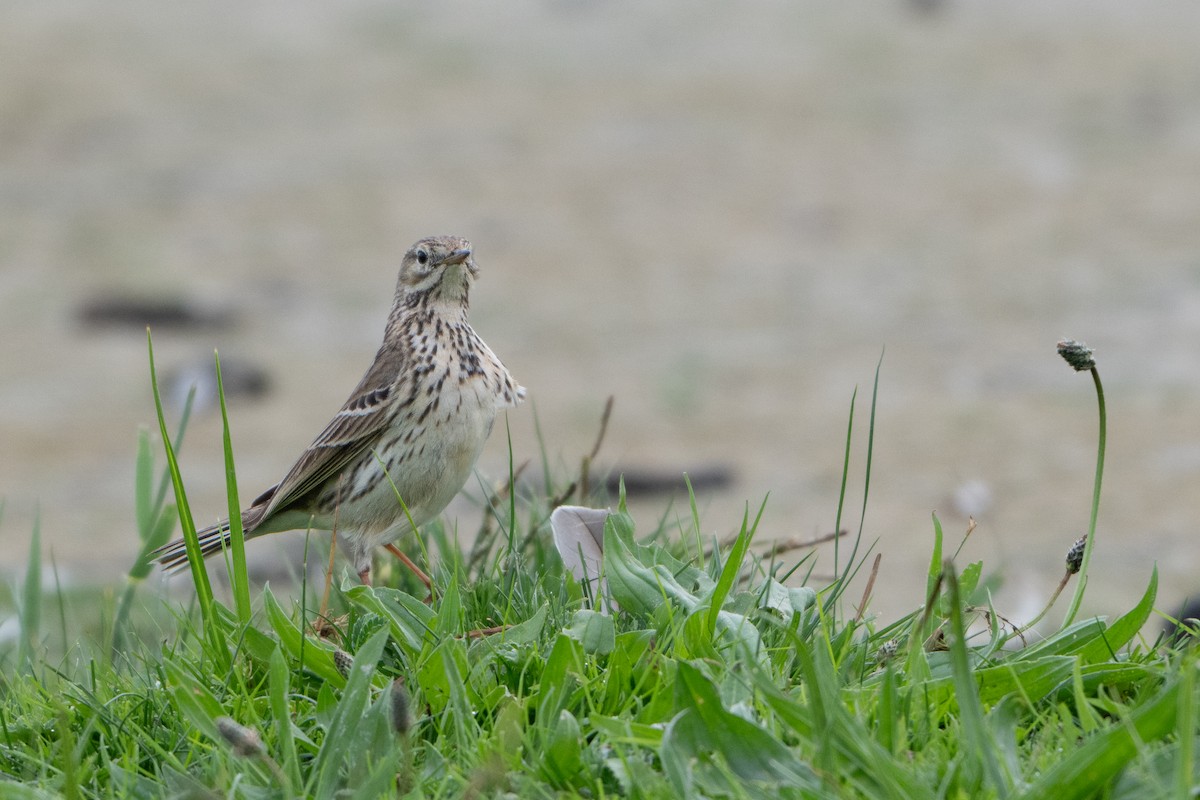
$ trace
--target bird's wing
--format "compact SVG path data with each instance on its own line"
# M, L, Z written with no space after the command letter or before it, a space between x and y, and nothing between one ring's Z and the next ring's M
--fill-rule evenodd
M378 441L379 435L388 425L398 407L393 396L403 382L396 380L405 366L403 354L399 349L388 349L386 345L380 351L375 361L341 409L298 459L281 482L255 501L256 506L265 501L259 521L303 498L371 449Z

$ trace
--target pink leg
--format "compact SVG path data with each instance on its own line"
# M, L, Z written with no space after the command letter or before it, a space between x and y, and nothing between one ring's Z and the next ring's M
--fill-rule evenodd
M431 589L431 578L422 570L409 558L393 544L389 543L384 547L403 562L418 578L425 585L427 589Z

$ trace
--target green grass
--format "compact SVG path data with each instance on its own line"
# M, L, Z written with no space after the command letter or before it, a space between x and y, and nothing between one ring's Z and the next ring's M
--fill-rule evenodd
M863 566L859 531L831 583L796 586L811 564L761 560L752 546L757 519L748 507L733 546L716 550L661 523L640 531L620 500L605 526L603 563L611 597L593 599L562 567L547 530L553 500L569 494L570 475L481 503L489 545L463 555L452 533L434 524L425 534L439 552L432 602L413 578L381 562L375 588L341 577L332 593L338 643L311 634L323 588L303 585L293 598L250 584L237 537L228 561L232 587L225 597L208 573L226 565L196 563L185 601L145 592L149 552L167 537L177 517L194 537L183 480L169 445L166 470L157 478L149 435L138 438L136 509L142 546L124 587L71 591L44 585L36 528L26 577L0 604L17 609L19 637L0 646L0 797L549 797L1182 798L1196 795L1196 650L1138 638L1153 617L1157 577L1150 575L1142 601L1118 619L1071 622L1047 637L1015 634L987 604L981 563L959 565L943 555L942 528L933 519L926 605L888 623L858 616L843 599L848 579ZM234 487L232 449L226 425L227 473ZM476 639L472 630L506 626L504 631ZM693 499L688 531L702 530ZM314 536L309 554L322 562L321 540ZM172 440L159 408L162 441ZM849 472L851 424L844 461Z

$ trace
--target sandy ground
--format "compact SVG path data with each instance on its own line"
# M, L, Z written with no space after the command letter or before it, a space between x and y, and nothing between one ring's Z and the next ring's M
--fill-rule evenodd
M551 456L571 465L590 444L605 396L617 395L606 463L678 472L723 463L737 471L735 486L701 498L705 535L722 535L769 492L761 538L816 534L833 526L850 394L860 387L849 499L854 522L862 500L866 423L874 367L885 347L865 536L884 555L875 608L885 616L918 604L935 509L956 538L973 510L980 525L963 554L1006 576L1000 609L1021 618L1058 582L1063 552L1088 523L1097 416L1091 382L1059 362L1053 344L1068 335L1097 347L1109 400L1111 437L1090 610L1108 613L1126 608L1159 564L1164 607L1200 587L1200 419L1200 6L1190 2L949 3L930 15L902 3L814 8L793 2L608 4L593 0L391 4L371 2L175 6L109 1L9 4L0 31L0 486L4 568L23 565L35 514L60 570L83 580L115 577L134 554L132 478L136 429L153 421L144 337L137 329L93 330L79 323L79 306L95 296L179 297L231 316L223 328L156 335L160 367L167 372L221 356L267 369L273 390L231 405L244 497L273 482L340 404L373 355L392 294L399 253L420 235L455 232L473 239L484 272L472 298L474 324L529 390L533 403L509 417L517 459L535 457L534 406ZM224 509L219 419L210 409L193 424L183 463L197 516L214 520ZM479 466L487 476L505 471L504 439L495 436ZM451 515L473 531L478 512L459 503ZM666 501L639 504L638 517L650 526Z

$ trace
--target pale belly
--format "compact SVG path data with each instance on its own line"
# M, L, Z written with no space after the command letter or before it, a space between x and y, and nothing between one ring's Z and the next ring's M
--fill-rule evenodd
M406 532L435 518L462 488L469 477L492 428L500 400L482 376L473 377L461 387L444 388L436 403L433 397L397 420L392 430L400 441L390 450L370 457L376 468L383 463L391 480L371 486L373 469L365 469L362 463L353 473L352 492L360 498L352 507L343 507L338 527L367 550L395 540ZM422 421L417 421L428 406L433 406Z

